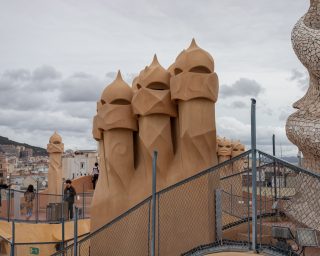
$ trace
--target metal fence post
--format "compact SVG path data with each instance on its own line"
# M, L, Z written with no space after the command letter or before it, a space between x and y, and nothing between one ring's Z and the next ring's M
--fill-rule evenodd
M65 209L64 208L64 179L62 179L62 189L61 193L62 191L61 202L61 218L62 216L61 220L62 230L61 228L62 232L62 250L64 250L65 246L65 228L64 213ZM64 253L63 254L64 256Z
M75 207L75 212L74 227L74 252L73 256L77 256L77 251L78 235L78 207Z
M251 140L252 162L252 248L255 252L257 249L257 184L257 180L256 159L256 101L253 97L251 100Z
M7 197L7 220L9 223L10 219L10 214L11 208L10 210L11 206L11 189L9 186Z
M12 234L11 245L10 256L15 256L15 222L13 218L12 223Z
M262 188L263 188L262 184L263 184L261 180L262 180L261 172L262 172L261 166L261 162L260 153L258 155L259 162L258 160L259 168L258 172L259 178L259 184L258 182L259 190L259 232L260 235L259 239L260 243L259 245L261 248L262 240Z
M39 181L37 178L36 189L37 193L36 194L36 223L38 223L39 217Z
M152 224L151 243L151 256L155 256L155 239L156 229L155 231L156 223L156 164L158 152L156 151L155 150L153 155L152 170L152 221L151 226Z
M276 167L275 160L273 160L274 177L274 200L277 201L277 193L276 178ZM273 156L277 155L276 154L275 147L275 137L274 133L272 137L273 151Z

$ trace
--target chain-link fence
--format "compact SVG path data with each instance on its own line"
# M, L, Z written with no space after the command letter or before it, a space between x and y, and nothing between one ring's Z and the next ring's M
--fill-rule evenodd
M271 246L287 253L298 253L313 256L320 255L320 250L318 247L318 243L320 227L320 175L303 169L276 158L258 150L258 171L259 183L258 198L259 202L265 198L274 202L266 206L268 212L273 213L272 217L259 218L259 223L260 231L258 234L258 240L261 247Z
M257 173L256 178L257 192L256 196L257 216L257 237L258 249L283 255L320 255L320 251L318 247L318 242L320 227L320 200L319 196L320 186L320 175L311 172L303 169L260 151L257 151ZM253 199L251 158L249 158L244 170L240 168L238 173L227 175L221 178L221 198L223 239L227 241L247 241L249 246L252 239L252 201Z
M62 221L62 216L64 216L64 220L68 220L67 206L62 199L62 195L57 195L40 192L39 193L35 192L35 196L31 203L27 203L25 199L25 191L10 189L0 189L1 196L0 199L0 220L5 220L9 221L13 220L17 221L34 222L49 222L56 223ZM80 210L79 218L90 218L90 213L91 201L93 196L93 192L81 192L77 194L74 206L78 207Z
M231 163L235 168L234 173L240 165L244 170L245 161L242 159L247 159L250 152L246 152L240 156L232 159L229 163L221 164L213 168L208 169L194 176L156 193L156 209L155 216L156 220L155 235L155 255L178 255L189 251L201 245L213 243L216 239L216 191L220 186L220 170L227 167ZM142 203L131 209L108 224L76 244L77 251L77 255L87 256L92 255L150 255L151 225L151 197ZM75 247L71 246L54 255L73 255Z
M139 256L149 255L150 249L150 238L151 198L149 198L144 201L120 216L114 220L78 242L77 245L77 255L81 256L100 255L141 255ZM70 245L63 250L53 255L57 256L74 255L74 245Z
M317 245L320 226L320 175L316 174L293 165L265 153L257 151L256 181L253 180L251 150L238 156L156 193L156 211L154 216L156 220L155 233L155 255L201 255L205 252L213 252L226 249L247 250L252 247L253 231L253 200L256 200L257 223L256 234L257 249L275 255L304 255L311 256L320 255L320 251ZM152 198L148 199L85 238L54 255L74 255L76 248L78 256L101 255L151 255L151 249L152 214L151 206ZM253 195L253 183L257 184L257 194Z

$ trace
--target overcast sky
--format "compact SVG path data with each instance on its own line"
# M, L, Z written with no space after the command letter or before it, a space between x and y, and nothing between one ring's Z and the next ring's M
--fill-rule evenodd
M131 82L134 75L151 62L154 52L158 55L159 62L166 68L171 64L182 49L187 48L192 38L196 38L198 45L211 53L215 60L216 69L220 82L220 93L216 108L217 134L239 140L250 145L250 97L257 98L257 140L260 148L270 152L271 135L276 134L278 154L289 155L297 155L297 148L288 141L285 134L285 123L288 116L294 111L291 105L305 94L308 82L305 69L297 59L291 47L290 34L295 23L307 11L309 0L205 0L201 1L143 0L134 1L60 0L51 1L37 0L22 1L18 0L0 1L0 134L14 140L45 147L51 134L56 130L63 136L65 148L78 149L95 149L96 144L91 135L92 119L96 109L96 102L99 98L104 87L113 80L117 70L121 69L127 82Z

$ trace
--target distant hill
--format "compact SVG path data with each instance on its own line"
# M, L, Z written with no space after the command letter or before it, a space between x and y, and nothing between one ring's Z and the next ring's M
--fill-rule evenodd
M6 137L4 137L0 136L0 145L8 145L23 146L27 148L29 148L33 149L33 155L36 156L46 156L47 154L47 150L43 148L30 145L25 143L21 143L14 141L10 140Z
M296 156L285 156L280 159L282 159L290 163L294 164L298 164L299 160Z

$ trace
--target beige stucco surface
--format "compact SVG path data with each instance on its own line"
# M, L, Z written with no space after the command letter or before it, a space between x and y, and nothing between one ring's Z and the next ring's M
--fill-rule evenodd
M47 146L47 151L49 155L49 159L48 180L48 193L54 195L61 195L62 193L62 154L64 151L64 144L62 143L62 139L60 135L56 132L54 132L54 133L50 138L49 143ZM58 197L56 196L53 196L49 197L49 202L52 203L60 202L62 200Z

